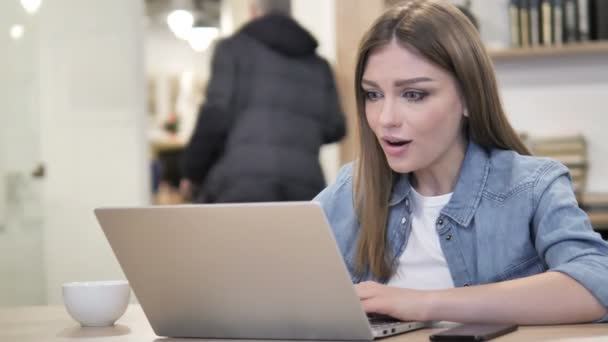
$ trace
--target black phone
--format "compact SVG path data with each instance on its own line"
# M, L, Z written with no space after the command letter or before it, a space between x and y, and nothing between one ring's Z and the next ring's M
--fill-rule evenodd
M461 342L470 341L487 341L494 338L517 330L517 325L505 324L466 324L449 329L430 336L430 340L435 342L438 341L463 341Z

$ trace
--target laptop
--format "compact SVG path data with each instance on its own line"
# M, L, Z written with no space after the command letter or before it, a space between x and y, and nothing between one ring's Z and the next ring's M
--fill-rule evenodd
M142 207L136 208L101 208L94 210L97 218L152 328L157 335L171 337L253 339L342 340L370 340L426 327L427 323L388 321L372 327L361 306L327 220L320 205L314 202L284 202L277 203L222 204Z

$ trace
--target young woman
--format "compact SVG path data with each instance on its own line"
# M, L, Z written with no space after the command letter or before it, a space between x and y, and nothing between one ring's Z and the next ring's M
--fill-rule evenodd
M390 10L376 21L360 43L355 81L361 149L357 160L340 171L336 182L317 196L327 215L363 306L367 312L386 314L404 320L444 320L464 322L511 322L521 324L558 324L579 322L608 321L608 245L591 227L587 216L577 205L567 167L552 160L532 157L507 120L501 104L491 62L474 27L464 15L446 1L412 0Z

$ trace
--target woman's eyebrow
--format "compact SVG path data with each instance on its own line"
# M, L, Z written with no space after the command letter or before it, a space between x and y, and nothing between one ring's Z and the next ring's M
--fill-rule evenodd
M394 81L394 86L399 87L406 85L409 85L417 83L434 81L434 80L428 77L414 77L416 78L404 79L399 79ZM362 79L362 84L367 85L374 87L379 87L379 85L375 82L370 80Z
M393 83L396 87L400 87L405 85L409 85L417 83L426 82L430 82L434 80L428 77L416 77L416 78L397 80Z

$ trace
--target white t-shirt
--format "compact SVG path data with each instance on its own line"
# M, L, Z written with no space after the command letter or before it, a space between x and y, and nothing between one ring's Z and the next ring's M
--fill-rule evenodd
M450 200L452 193L432 197L422 196L412 188L412 218L411 230L405 250L400 257L396 273L389 279L388 286L424 290L434 290L445 289L455 287L444 255L440 245L438 234L436 230L436 222L442 209Z

